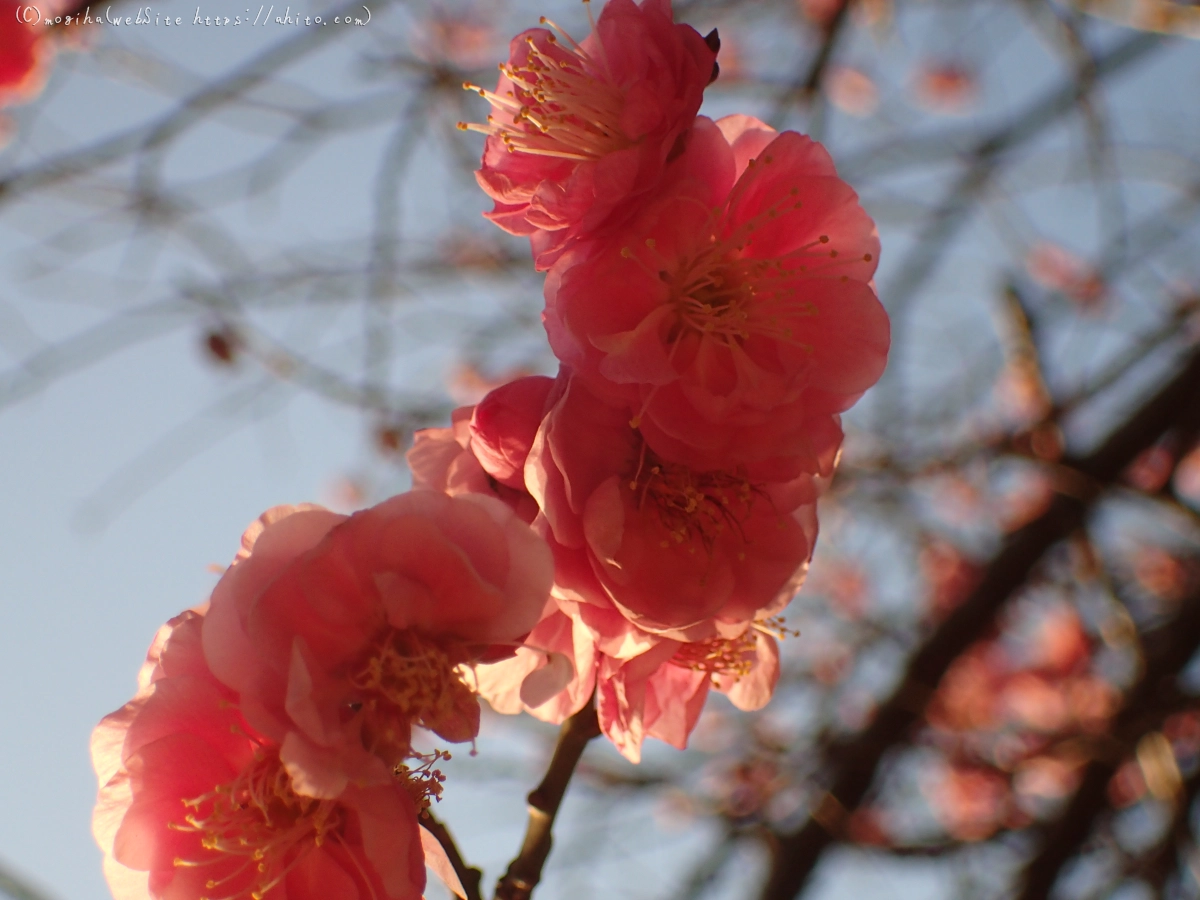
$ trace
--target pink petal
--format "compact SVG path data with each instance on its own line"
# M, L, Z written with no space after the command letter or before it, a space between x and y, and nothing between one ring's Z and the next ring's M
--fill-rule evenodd
M420 826L420 840L424 855L425 864L446 886L451 892L465 900L467 894L444 849L439 841L426 828Z

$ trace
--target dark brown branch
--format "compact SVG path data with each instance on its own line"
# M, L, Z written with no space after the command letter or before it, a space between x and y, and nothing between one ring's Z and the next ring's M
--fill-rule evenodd
M483 900L480 888L482 873L480 869L470 866L465 862L457 845L446 826L427 811L421 816L421 825L434 836L444 851L466 894L466 900Z
M552 829L558 811L572 776L586 746L600 731L594 704L590 702L563 724L550 764L542 781L528 796L529 814L526 832L521 849L496 887L495 900L527 900L540 880L543 868L552 846Z
M848 810L856 809L870 788L886 751L906 740L912 727L919 721L936 686L955 659L986 632L1011 594L1021 586L1048 550L1079 527L1103 486L1112 482L1140 451L1154 443L1166 430L1200 415L1200 351L1190 355L1182 369L1098 448L1085 458L1067 461L1064 472L1074 474L1043 515L1012 534L969 597L947 617L915 655L891 697L882 704L870 725L856 736L834 746L828 756L830 776L828 791L798 830L777 837L770 871L762 893L763 900L789 900L801 892L824 850L839 837Z

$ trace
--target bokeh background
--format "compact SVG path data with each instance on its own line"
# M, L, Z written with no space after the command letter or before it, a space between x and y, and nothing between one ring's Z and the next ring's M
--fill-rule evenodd
M1194 802L1200 777L1200 473L1200 7L1158 0L1103 1L1084 8L1043 0L680 0L676 18L721 34L721 76L707 93L703 114L748 113L823 140L882 232L879 294L894 319L893 357L883 381L850 413L841 471L821 509L822 534L809 580L789 610L784 679L772 705L750 716L714 697L686 753L654 745L639 768L594 741L571 788L540 897L660 898L1073 897L1200 897ZM488 225L473 177L481 142L454 127L487 114L462 81L490 82L510 36L547 15L580 37L588 31L585 8L574 2L391 2L275 9L265 25L194 25L194 16L255 16L233 0L110 6L123 23L39 29L40 67L30 83L6 93L0 175L0 891L19 898L106 898L89 824L95 789L86 747L92 725L131 696L140 659L160 622L205 598L249 521L275 504L313 500L347 511L407 488L403 454L416 428L448 424L450 411L513 376L554 370L540 325L541 287L522 244ZM519 846L526 793L539 781L555 731L532 721L486 716L475 757L457 753L440 813L490 887ZM137 15L182 17L181 26L122 24ZM322 17L323 25L276 24L288 13Z

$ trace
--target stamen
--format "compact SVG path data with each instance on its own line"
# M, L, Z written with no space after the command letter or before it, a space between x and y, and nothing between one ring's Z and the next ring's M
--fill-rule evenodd
M707 673L715 680L721 675L731 675L738 679L749 674L756 659L756 641L752 632L748 630L742 635L733 639L715 638L704 641L683 644L670 660L671 664L684 668Z
M560 43L553 32L545 32L545 46L540 46L532 34L527 39L528 48L524 62L500 64L501 71L514 87L507 98L467 83L463 88L484 96L504 121L489 116L487 124L459 123L458 128L498 137L510 152L576 161L596 160L634 144L619 128L625 97L613 78L599 37L593 42L599 54L596 59L564 29L543 15L539 21L563 36L567 45Z
M642 440L636 469L628 478L628 488L638 494L637 508L655 513L666 533L660 545L663 549L688 544L693 553L697 543L710 557L716 540L730 528L741 534L741 523L749 517L752 507L763 490L750 482L740 470L697 472L685 466L662 461Z
M361 715L363 744L365 748L396 765L410 753L411 724L429 725L475 702L474 696L461 677L460 665L466 661L465 654L453 646L442 646L414 632L387 630L368 651L358 669L349 680L358 693L348 701L348 707L354 715Z
M677 316L662 338L674 348L687 335L698 335L734 350L753 337L760 336L811 354L814 348L797 337L798 320L817 316L821 312L814 302L802 298L812 276L834 276L846 283L850 277L841 273L873 259L870 253L846 259L827 234L772 258L756 258L745 255L760 228L776 228L779 217L802 207L795 185L757 213L731 228L727 223L730 210L748 190L746 179L740 179L722 206L705 209L707 219L690 250L664 258L652 236L620 248L620 256L633 262L647 275L670 285L670 302ZM765 156L756 161L760 166L773 163L773 157ZM696 198L681 197L680 202L700 203ZM640 414L630 422L636 429Z
M228 784L216 785L211 792L182 800L184 808L195 811L184 816L184 823L168 823L172 830L199 835L200 848L210 854L197 859L175 858L175 867L204 867L223 864L229 867L221 876L206 880L206 890L220 888L233 891L216 900L260 900L286 877L313 847L318 846L330 835L338 835L344 823L338 801L304 797L296 793L277 753L262 754Z
M427 811L433 802L439 802L444 788L445 776L439 769L433 768L437 763L451 759L450 752L435 749L431 754L411 754L409 758L421 762L415 767L403 764L396 767L395 774L401 779L403 786L413 799L420 813Z
M753 622L751 628L778 640L783 640L789 637L800 637L800 631L786 626L785 618L781 616L773 616L764 620Z

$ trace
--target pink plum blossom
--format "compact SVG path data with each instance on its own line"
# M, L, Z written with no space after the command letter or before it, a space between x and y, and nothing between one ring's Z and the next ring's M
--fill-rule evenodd
M560 724L592 701L596 680L596 654L595 637L579 618L570 616L555 608L550 608L513 657L494 663L475 666L474 673L476 690L498 712L511 715L525 711L537 718L555 724Z
M201 647L202 614L188 610L162 628L143 667L136 698L104 719L93 733L91 751L100 786L92 828L104 854L104 871L115 900L196 900L216 896L238 900L418 900L427 877L417 816L424 790L421 781L397 779L377 785L349 786L335 798L305 796L280 759L280 748L255 729L240 712L236 694L209 672Z
M889 321L872 287L880 247L875 227L821 145L793 132L778 133L748 116L731 116L716 122L698 118L685 152L669 167L662 192L614 235L581 243L557 261L546 280L544 321L554 354L605 401L629 405L648 446L663 459L704 471L742 465L769 479L831 474L842 434L837 417L882 375L889 344Z
M476 688L495 710L508 715L524 712L557 725L592 701L593 690L602 733L632 762L639 762L644 738L655 737L678 748L685 748L711 688L727 695L734 705L747 711L762 708L770 698L779 674L777 646L769 625L756 623L735 637L719 637L688 643L650 636L649 649L628 659L601 654L596 646L597 637L580 619L555 610L546 616L513 658L475 668Z
M490 496L505 503L525 522L531 522L537 513L536 503L525 490L512 488L500 483L484 469L474 451L471 432L471 422L474 406L456 408L452 414L450 427L421 429L415 433L412 447L406 457L411 473L414 488L438 491L453 496L476 494Z
M498 482L510 488L524 490L524 469L527 457L543 418L552 403L555 380L545 376L528 376L508 383L492 391L473 409L470 426L472 450L487 473Z
M43 25L37 12L33 10L33 21L29 22L30 8L8 0L0 3L0 107L20 104L30 101L40 93L46 81L54 53L51 29ZM48 16L68 11L61 8L62 4L56 2L49 4Z
M554 601L512 657L473 666L466 681L500 713L526 713L559 724L596 698L603 730L623 754L636 761L647 735L684 747L710 688L723 691L742 709L757 709L769 699L779 670L772 626L763 622L787 603L803 576L816 532L812 504L820 490L816 479L805 475L786 483L754 483L735 471L695 472L657 460L628 422L629 409L603 403L565 368L556 380L532 376L494 390L477 407L455 410L453 428L420 431L410 457L416 482L455 493L522 492L539 512L531 525L545 535L555 555Z
M703 91L714 75L716 51L692 27L673 22L670 0L609 0L589 35L578 43L558 27L530 29L514 38L495 92L469 85L493 106L486 125L459 125L488 135L477 180L496 205L488 218L510 233L531 236L537 268L546 269L576 237L601 233L628 218L657 187L668 160L680 151L701 103Z
M543 541L502 502L476 493L453 497L418 489L347 517L314 507L273 509L246 533L243 554L216 586L203 630L204 653L216 677L239 694L242 713L254 728L279 745L281 761L296 787L310 797L339 797L348 787L385 783L410 754L410 729L417 724L451 741L471 740L478 731L479 708L474 695L462 680L463 669L476 661L507 656L542 617L552 578L552 559Z
M415 487L443 492L453 496L470 493L491 495L507 504L526 522L531 522L538 511L536 503L525 489L523 473L526 456L546 410L554 380L544 376L526 376L493 389L477 405L457 408L451 415L452 427L423 429L417 432L407 458Z
M778 648L773 637L752 627L736 638L718 638L685 644L666 640L647 653L627 661L603 657L599 665L597 706L601 730L630 762L639 763L644 738L653 736L679 749L686 748L689 736L695 727L710 689L725 693L734 705L743 710L758 710L770 700L779 674Z
M629 409L604 403L564 366L560 396L540 426L525 464L525 480L542 513L534 523L545 535L556 557L554 594L561 607L577 615L604 638L603 652L626 659L647 649L646 633L688 642L742 632L747 622L782 609L802 582L816 537L815 502L820 489L817 480L805 473L786 482L755 481L743 468L695 469L663 459L650 448L641 431L629 425Z

